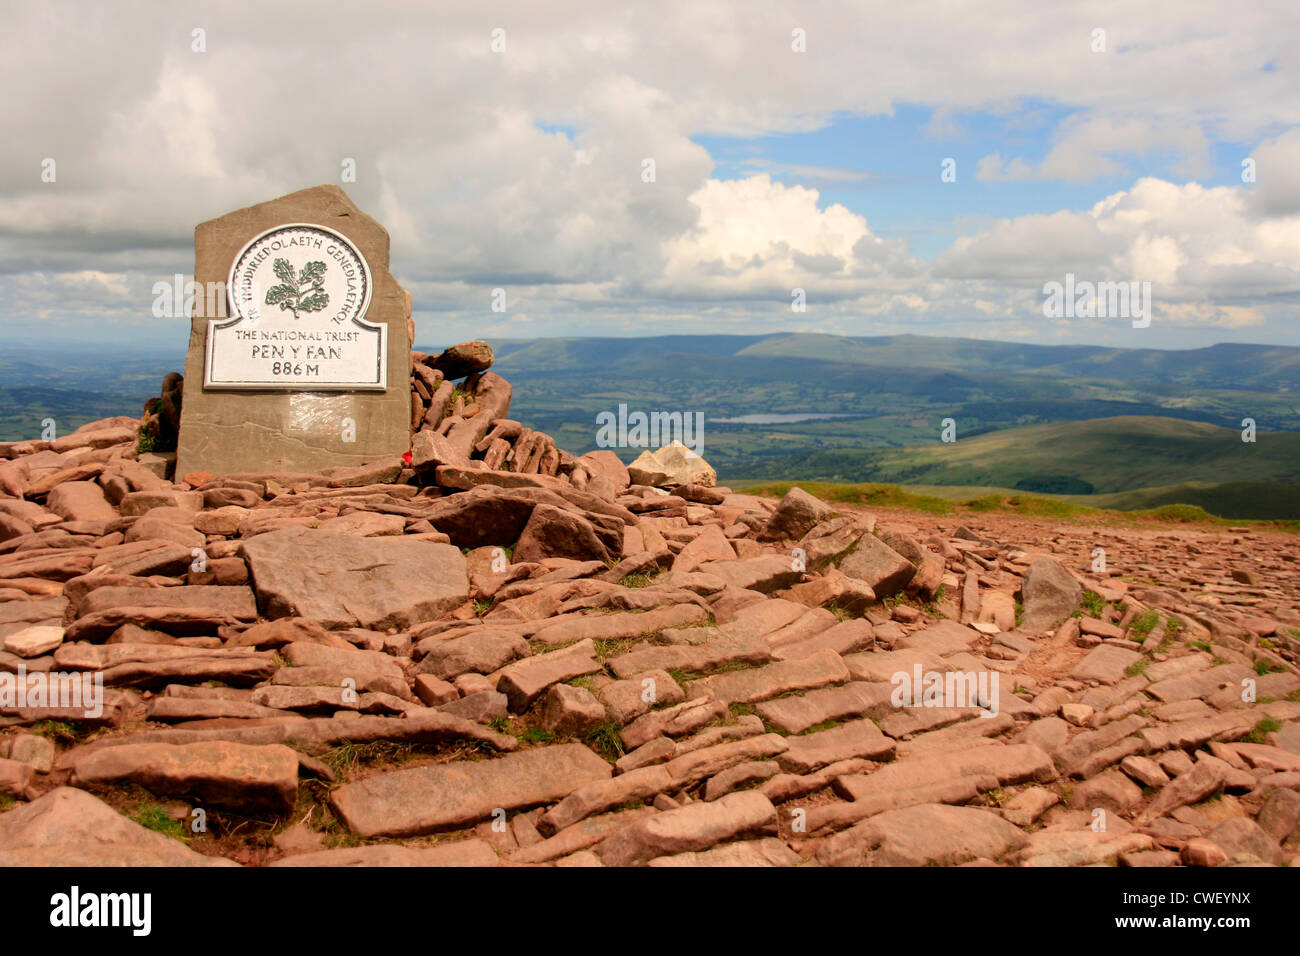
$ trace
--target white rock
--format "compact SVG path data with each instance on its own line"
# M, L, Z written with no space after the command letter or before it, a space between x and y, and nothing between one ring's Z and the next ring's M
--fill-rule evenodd
M698 454L679 441L675 440L654 452L645 451L627 468L633 483L651 486L676 486L691 484L714 487L717 480L716 471Z
M1060 708L1060 714L1067 721L1077 726L1086 726L1094 711L1093 707L1080 703L1065 703Z
M4 644L5 650L20 657L33 658L51 652L62 644L65 629L55 626L33 626L5 637Z

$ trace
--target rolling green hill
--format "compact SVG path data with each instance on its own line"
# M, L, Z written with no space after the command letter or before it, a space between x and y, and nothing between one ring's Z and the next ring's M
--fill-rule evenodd
M1256 443L1243 443L1240 431L1201 423L1147 416L1127 416L1075 422L1064 422L986 433L947 444L939 443L884 453L877 466L890 482L905 475L928 483L1006 486L1027 491L1069 494L1097 494L1187 482L1260 481L1300 482L1300 433L1258 433ZM1089 488L1069 486L1080 481Z
M1240 430L1153 416L1129 416L1005 429L945 443L937 441L901 449L875 450L841 449L765 461L766 477L843 482L877 482L897 484L940 497L972 497L978 489L1009 493L1046 494L1093 507L1133 510L1192 503L1222 518L1300 518L1300 433L1258 432L1254 443L1242 442ZM934 486L949 486L948 494Z

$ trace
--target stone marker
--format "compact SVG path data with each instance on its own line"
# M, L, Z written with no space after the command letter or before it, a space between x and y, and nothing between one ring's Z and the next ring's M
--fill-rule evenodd
M410 297L389 273L389 237L385 229L359 209L340 188L324 184L203 222L196 228L195 302L185 376L176 474L257 471L306 472L400 456L410 448Z

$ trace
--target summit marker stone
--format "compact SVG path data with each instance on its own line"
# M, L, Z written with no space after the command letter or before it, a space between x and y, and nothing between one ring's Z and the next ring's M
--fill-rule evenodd
M389 236L381 225L361 211L340 188L327 185L307 189L199 224L195 236L195 279L202 293L195 298L185 377L176 474L274 471L307 472L400 456L410 449L410 297L389 273Z

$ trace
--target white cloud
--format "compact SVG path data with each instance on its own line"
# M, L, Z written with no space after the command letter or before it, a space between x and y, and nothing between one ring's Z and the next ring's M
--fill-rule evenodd
M1251 191L1250 206L1258 213L1269 216L1287 216L1300 213L1300 126L1262 143L1250 154L1255 161L1256 182Z
M1086 212L1061 212L1048 216L1032 215L1003 220L961 239L935 260L935 274L950 278L1033 286L1062 279L1067 272L1090 281L1152 282L1157 316L1173 324L1215 325L1230 328L1261 324L1267 312L1281 312L1300 291L1300 216L1262 218L1254 213L1249 193L1239 187L1204 187L1194 182L1181 185L1150 177L1139 180L1132 188L1106 197Z
M1178 174L1189 177L1205 176L1210 170L1209 142L1204 132L1196 125L1173 117L1106 115L1077 115L1066 119L1057 130L1054 144L1039 165L1020 158L1004 159L998 152L982 157L977 168L976 179L980 181L1058 181L1081 183L1128 174L1130 169L1123 159L1149 156L1160 151L1171 151L1179 157L1172 167Z
M1012 333L1028 282L1066 269L1150 273L1189 302L1224 297L1221 308L1272 308L1239 300L1294 292L1300 103L1294 94L1296 12L1287 0L1241 7L1228 17L1214 0L1186 0L1177 12L1120 3L1069 9L1026 1L946 9L941 20L921 5L825 6L778 2L742 16L723 0L689 0L631 8L571 0L493 9L476 2L370 4L366 9L322 7L313 15L266 2L83 5L54 0L9 11L0 77L12 95L0 99L0 324L30 315L143 314L152 282L191 267L195 223L312 184L338 181L341 160L355 158L359 177L348 193L392 232L395 272L416 294L417 311L466 327L489 320L487 289L507 283L534 331L644 331L649 323L790 326L789 288L807 287L812 321L856 333L875 320L940 331L969 320ZM1169 155L1189 179L1201 174L1210 141L1258 142L1259 184L1229 194L1145 179L1090 211L1060 211L996 221L961 239L930 268L901 242L874 235L865 218L808 188L763 177L718 181L701 134L753 136L812 130L840 114L887 114L902 104L936 108L930 132L950 135L973 112L1065 107L1069 112L1041 162L1012 146L981 161L977 179L1084 180L1125 168L1134 158ZM856 171L785 164L771 169L827 187L853 182ZM49 277L89 272L120 276L121 282L62 287ZM1091 29L1105 22L1111 53L1090 53ZM58 160L58 183L39 181L44 156ZM493 27L508 31L504 55L488 49ZM189 49L194 26L207 30L207 54ZM808 52L791 52L790 30L807 30ZM656 162L656 183L639 178L646 157Z

